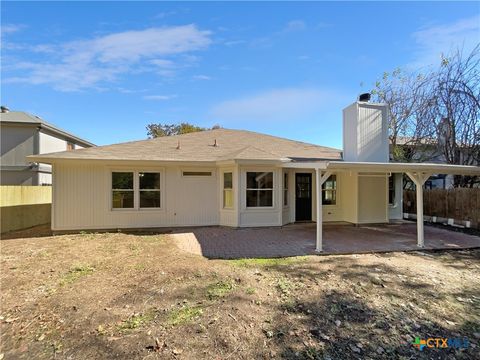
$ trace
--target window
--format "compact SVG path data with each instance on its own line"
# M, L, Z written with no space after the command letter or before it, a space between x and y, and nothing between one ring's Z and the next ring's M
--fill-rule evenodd
M324 183L322 186L322 204L325 205L335 205L336 203L336 175L331 175Z
M139 172L139 190L140 208L160 208L160 173L148 172Z
M394 205L395 201L395 179L393 174L392 173L389 177L389 203L390 205Z
M227 172L223 174L223 208L233 208L233 176L232 172Z
M283 204L284 206L288 206L288 173L284 173L283 184L283 189L284 193L283 200Z
M134 172L112 172L112 208L134 208Z
M183 176L212 176L212 172L210 171L183 171Z
M273 172L247 172L246 191L246 207L273 207Z
M115 171L111 174L112 186L112 209L137 209L161 208L161 175L159 172Z

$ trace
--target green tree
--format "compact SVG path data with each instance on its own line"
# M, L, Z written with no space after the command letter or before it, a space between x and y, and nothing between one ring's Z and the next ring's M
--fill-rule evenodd
M147 134L149 138L155 138L159 137L177 135L208 130L221 128L219 125L215 125L211 128L206 128L194 125L186 122L183 122L179 124L170 124L154 123L146 125Z

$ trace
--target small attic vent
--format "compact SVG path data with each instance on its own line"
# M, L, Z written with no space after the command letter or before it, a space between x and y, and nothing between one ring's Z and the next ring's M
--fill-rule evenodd
M371 98L371 94L369 93L362 93L364 94L360 94L358 101L363 102L369 102Z

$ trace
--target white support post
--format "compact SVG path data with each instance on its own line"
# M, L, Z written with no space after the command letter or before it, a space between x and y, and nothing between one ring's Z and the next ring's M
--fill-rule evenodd
M327 171L322 177L321 170L317 168L316 171L316 210L317 208L316 215L316 231L317 229L316 236L316 252L323 252L323 232L322 230L323 226L322 191L322 186L325 181L330 177L332 171Z
M423 248L424 246L424 224L423 201L423 186L426 181L432 175L427 173L412 173L408 172L406 173L415 184L416 186L416 193L417 215L417 246Z
M418 184L416 187L416 193L417 215L417 246L423 248L424 246L424 225L423 202L423 184Z

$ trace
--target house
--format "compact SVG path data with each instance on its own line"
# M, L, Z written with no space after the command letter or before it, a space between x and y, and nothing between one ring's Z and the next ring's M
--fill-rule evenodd
M50 124L38 117L25 112L17 111L11 111L2 105L0 115L1 136L0 181L0 185L52 185L51 165L42 163L32 164L25 156L69 150L79 149L94 146L94 144L73 135Z
M52 230L59 231L90 229L120 229L219 225L233 227L279 226L300 221L313 221L317 223L316 250L322 251L322 222L346 222L355 224L386 223L402 214L401 193L401 177L404 172L416 183L422 185L431 173L456 173L479 174L479 167L431 164L390 163L387 130L387 109L385 105L357 101L343 111L343 150L330 148L242 130L219 129L207 131L49 154L30 156L29 160L53 165L53 187ZM418 211L418 244L423 247L423 187L417 185ZM389 179L393 175L397 202L389 205Z

